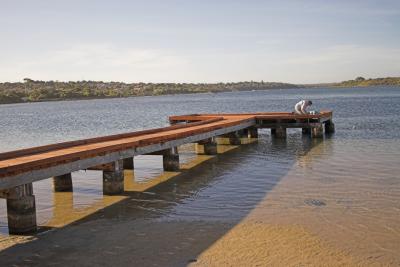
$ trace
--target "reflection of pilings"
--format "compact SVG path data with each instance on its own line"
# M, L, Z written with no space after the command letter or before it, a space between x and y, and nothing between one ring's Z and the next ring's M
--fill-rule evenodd
M331 121L333 120L330 120L326 122L325 125L325 133L327 134L334 133L335 131L335 126L333 122Z
M128 158L123 159L123 168L129 170L133 170L134 168L134 158L132 157Z
M8 225L10 234L26 234L30 233L35 232L37 228L36 219L35 196L34 198L32 183L22 185L9 189L7 199L7 205Z
M320 162L324 159L331 157L333 152L333 149L331 140L325 140L321 138L303 138L303 150L304 152L299 155L298 161L298 165L310 168L315 161Z
M151 188L152 194L145 194L139 193L135 195L135 204L145 207L146 212L157 212L169 210L178 203L185 199L189 199L195 194L202 191L201 189L207 187L220 177L235 170L245 168L246 172L254 170L246 164L238 164L243 158L251 153L256 146L256 142L248 146L240 146L235 153L231 152L221 154L217 157L212 157L213 160L206 161L200 165L198 165L189 171L185 171L174 177L174 180ZM244 218L248 212L249 212L264 198L268 191L272 190L274 186L278 183L280 178L284 177L290 166L287 168L277 168L276 175L271 176L271 179L263 180L259 186L263 193L257 193L248 201L248 207L236 210L241 215L232 220ZM284 154L284 158L288 157L294 160L288 162L294 164L295 154L288 150L282 149L282 144L287 144L286 140L278 139L256 147L260 149L264 149L266 144L275 148L279 148L278 152ZM202 216L196 213L189 213L192 211L185 209L180 215L187 213L193 216ZM265 151L274 151L277 149L268 149ZM150 199L155 201L145 201ZM214 211L210 211L212 215ZM313 140L309 139L310 143Z
M179 156L177 147L173 147L175 148L168 149L163 151L163 167L164 171L179 171Z
M123 161L119 160L112 163L112 169L110 170L103 170L103 194L108 195L113 195L121 193L124 191L124 180Z
M311 128L311 136L314 138L322 138L323 136L323 128L322 123L320 126Z
M53 183L54 191L57 192L72 192L73 190L72 180L71 173L70 173L62 175L53 177Z
M57 193L53 193L53 216L52 220L47 224L51 225L55 222L61 222L63 225L65 222L65 218L72 214L73 212L73 193L67 192L61 192Z

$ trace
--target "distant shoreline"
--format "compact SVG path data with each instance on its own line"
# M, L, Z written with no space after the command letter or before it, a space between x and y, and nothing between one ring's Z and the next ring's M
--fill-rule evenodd
M177 95L177 94L218 93L227 92L260 91L268 90L285 89L316 88L355 88L359 87L362 88L380 86L400 87L400 77L396 77L369 79L359 77L354 80L345 81L338 83L304 84L295 84L276 82L256 82L252 81L248 82L224 83L151 83L133 83L90 81L67 82L49 81L34 81L25 77L24 82L14 83L0 83L0 104L9 104L62 101L85 100L101 99L122 98L144 96Z

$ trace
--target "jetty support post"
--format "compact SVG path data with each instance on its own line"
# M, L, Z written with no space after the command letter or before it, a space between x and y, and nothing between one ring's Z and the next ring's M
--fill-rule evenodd
M258 137L258 129L255 127L250 127L247 129L248 133L248 137L250 138L257 139Z
M0 196L6 198L7 206L7 213L9 233L12 234L28 234L36 232L37 228L36 216L35 197L33 194L33 188L32 183L28 183L11 188L0 192Z
M220 136L223 138L227 138L229 142L229 145L241 145L241 140L239 139L243 136L243 132L236 131L234 132L228 133Z
M176 147L172 147L174 148L167 149L163 151L163 167L164 171L179 171L180 167L179 166L179 157L178 148Z
M123 159L123 168L127 170L133 170L134 168L134 158L132 157L127 158Z
M326 134L330 134L335 132L335 125L332 120L329 120L325 122L325 132Z
M310 135L311 133L311 128L302 128L302 134L305 135Z
M124 177L123 160L118 160L110 164L108 164L109 168L105 168L103 171L103 194L106 195L114 195L122 193L124 190Z
M71 173L69 173L62 175L53 177L53 187L55 192L72 192L73 190L72 178Z
M211 137L213 138L207 138L209 139L202 140L196 143L196 149L198 152L198 146L202 145L203 147L203 154L206 155L216 155L217 153L217 143L215 140L215 138Z
M249 131L246 127L246 129L244 129L237 131L238 136L240 137L238 138L249 138Z
M319 126L311 128L311 134L312 138L322 138L323 136L323 126L321 123Z
M287 129L283 127L279 126L280 127L275 128L275 135L274 133L275 138L284 139L287 137Z

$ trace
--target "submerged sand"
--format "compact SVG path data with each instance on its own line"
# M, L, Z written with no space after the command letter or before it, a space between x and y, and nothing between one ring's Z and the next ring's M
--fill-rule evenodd
M399 215L394 211L398 204L398 191L393 190L382 197L384 190L375 184L364 187L352 184L350 177L383 176L373 164L388 165L387 170L397 169L397 160L381 157L381 162L370 163L363 173L358 169L340 176L335 166L343 166L342 158L330 159L331 168L321 172L325 164L323 156L329 148L327 142L313 148L308 154L300 158L273 189L239 220L187 219L158 216L159 212L168 209L168 200L156 205L154 201L159 199L148 199L142 195L129 194L118 197L105 197L98 203L83 210L75 210L68 194L55 194L59 208L47 225L52 230L30 237L5 237L0 240L0 261L2 266L177 266L398 266L400 259ZM161 182L171 179L175 174L168 173L156 178ZM357 163L372 161L366 156L362 156ZM154 203L137 205L137 199ZM125 188L138 189L132 184L127 184ZM144 192L147 188L144 184L138 184ZM190 170L188 176L181 179L189 179L193 175ZM183 168L192 169L191 162ZM369 206L366 210L363 205L366 201ZM352 189L358 193L350 195ZM200 162L208 159L199 157ZM165 190L170 193L171 188Z
M194 266L357 266L362 264L358 262L349 255L337 249L330 247L315 236L300 226L292 225L287 226L281 225L271 225L259 222L248 222L240 224L232 229L225 235L199 256L197 262L192 264ZM365 261L362 266L369 265Z
M35 238L27 243L18 245L2 251L0 255L3 266L19 265L40 266L60 265L65 266L182 266L190 265L201 266L367 266L368 262L358 262L349 255L326 244L300 226L290 225L272 225L259 222L243 222L235 226L225 223L195 222L150 222L141 220L133 222L122 222L101 219L70 226Z

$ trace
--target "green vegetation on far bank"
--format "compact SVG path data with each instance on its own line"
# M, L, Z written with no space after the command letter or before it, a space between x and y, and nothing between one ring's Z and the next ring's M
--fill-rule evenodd
M378 86L400 86L400 77L388 77L384 78L366 79L363 77L357 77L356 79L352 80L345 81L335 84L334 85L334 86L345 87L359 87Z
M145 96L150 96L172 94L203 93L212 93L234 91L247 91L256 90L279 89L301 88L308 87L356 87L379 86L400 86L400 77L393 77L370 79L366 79L361 76L353 80L345 81L338 83L299 85L287 83L271 82L257 82L253 81L247 82L223 83L135 83L112 82L92 81L61 82L57 81L37 81L27 78L23 82L9 83L10 82L0 83L0 104L30 102L73 99L113 98L118 97Z
M255 90L278 89L298 88L302 86L287 83L265 82L255 82L217 83L210 84L206 83L131 83L113 82L91 81L64 82L54 81L36 81L25 77L24 82L10 83L0 83L0 104L57 100L72 99L114 98L117 97L143 96L150 96L172 94L199 93L213 93L231 91L244 91Z

